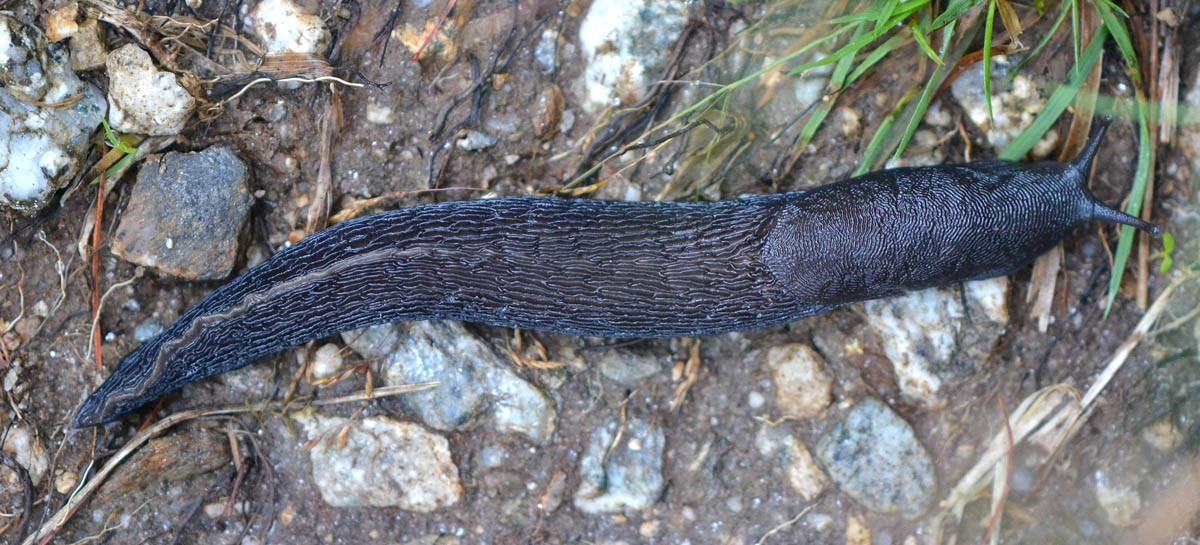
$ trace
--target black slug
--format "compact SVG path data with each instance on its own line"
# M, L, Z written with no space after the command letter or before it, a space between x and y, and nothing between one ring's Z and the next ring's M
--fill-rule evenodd
M931 287L1009 274L1067 237L1074 228L1091 221L1123 223L1157 234L1156 227L1098 203L1086 189L1086 181L1104 129L1099 129L1073 163L1023 164L999 161L881 171L805 191L698 204L523 197L441 203L398 210L352 220L314 234L211 293L167 329L126 356L114 372L82 405L72 422L77 428L111 422L168 392L195 381L244 366L287 347L349 329L402 320L453 319L509 327L605 337L680 337L776 326L854 302Z

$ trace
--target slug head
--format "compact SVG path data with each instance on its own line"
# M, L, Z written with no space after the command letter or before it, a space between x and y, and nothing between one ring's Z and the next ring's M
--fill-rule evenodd
M1107 206L1093 197L1087 189L1087 184L1100 143L1112 119L1106 117L1100 121L1096 131L1089 139L1084 147L1073 161L1067 165L1068 171L1075 180L1086 197L1083 213L1087 220L1128 225L1146 232L1156 238L1160 236L1160 231L1158 227L1133 216Z

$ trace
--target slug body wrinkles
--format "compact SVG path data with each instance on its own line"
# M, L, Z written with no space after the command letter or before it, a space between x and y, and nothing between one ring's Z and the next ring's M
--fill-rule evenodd
M522 197L440 203L397 210L347 221L304 239L211 293L164 331L126 356L111 376L84 402L72 421L76 428L112 422L166 393L203 378L237 369L284 348L353 328L404 320L451 319L508 327L604 337L680 337L773 327L851 303L920 289L1010 274L1067 237L1076 227L1092 221L1123 223L1157 234L1158 228L1096 202L1085 187L1091 164L1105 129L1101 127L1074 162L1025 164L999 161L886 170L804 191L697 204Z

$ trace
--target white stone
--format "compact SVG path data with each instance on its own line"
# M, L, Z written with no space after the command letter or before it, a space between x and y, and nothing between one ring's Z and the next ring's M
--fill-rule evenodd
M313 355L312 366L312 377L317 380L330 377L342 367L343 361L340 346L330 343L328 343L318 348Z
M941 407L946 402L942 380L934 370L948 361L957 351L956 337L965 320L961 301L956 288L940 288L911 292L901 296L864 302L862 307L866 315L868 326L876 332L882 341L885 354L892 364L899 389L906 400L931 409ZM1008 284L1006 277L966 283L966 298L976 301L984 308L987 320L998 323L1006 323L1008 318L1005 302Z
M133 44L128 44L109 54L106 63L110 83L108 96L110 108L109 120L113 129L122 132L162 136L178 134L184 127L195 106L195 99L177 82L174 74L157 70L148 53Z
M264 40L268 54L292 53L313 54L323 54L330 43L331 35L320 17L306 13L289 0L262 0L250 15L251 25L254 32Z
M824 491L828 483L828 478L818 465L808 449L802 442L793 438L787 443L789 462L785 469L785 473L789 485L807 501L813 501Z
M396 421L387 417L370 417L351 423L342 448L338 446L339 435L348 422L346 418L326 417L316 414L301 414L296 416L310 440L318 438L309 451L314 481L324 501L333 507L397 507L408 511L428 512L458 503L463 493L457 469L452 460L447 439L416 424Z
M1104 511L1110 524L1119 528L1131 527L1138 522L1138 514L1142 506L1139 492L1133 487L1115 483L1102 471L1097 471L1094 476L1096 483L1096 499Z
M2 451L11 456L28 472L30 479L35 487L40 483L49 467L49 457L38 437L32 433L28 427L19 424L10 428L5 439ZM0 478L0 482L4 482L10 490L20 490L21 486L16 479L15 473L6 470Z
M53 192L70 181L82 167L81 160L88 152L88 136L104 116L105 107L101 92L94 85L82 83L67 64L66 45L50 44L34 29L7 15L0 14L0 61L8 67L0 72L0 199L0 204L31 213L46 205ZM65 107L42 107L29 102L57 103L81 95L79 99Z
M584 76L586 91L585 109L593 113L617 102L629 104L639 100L668 59L687 17L687 4L680 0L596 0L591 5L580 27L579 37L587 63Z

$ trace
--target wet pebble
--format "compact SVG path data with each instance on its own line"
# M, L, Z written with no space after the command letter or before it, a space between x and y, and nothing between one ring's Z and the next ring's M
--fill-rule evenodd
M109 80L108 99L110 107L109 122L114 130L122 132L165 136L177 134L182 130L195 107L195 100L177 81L173 73L157 70L148 53L136 45L128 44L108 54L106 64Z
M469 130L457 139L456 144L459 148L470 151L476 151L488 148L494 145L498 142L497 138L488 134L475 130Z
M808 418L818 415L831 401L832 377L823 358L806 344L791 343L770 348L766 354L767 366L773 371L777 408L783 415L801 418Z
M586 63L584 78L586 91L585 108L594 113L615 103L632 104L642 96L657 73L669 59L674 45L687 19L687 3L679 0L597 0L592 2L578 32Z
M940 288L911 292L901 296L861 303L868 327L881 339L884 353L892 364L899 389L906 402L929 408L941 408L947 401L945 384L971 375L986 359L1003 332L1008 319L1006 307L1007 277L965 283L968 306L972 314L970 322L966 319L958 288Z
M140 170L128 205L115 234L112 245L113 252L126 260L152 268L162 273L193 280L210 280L227 278L233 270L238 250L237 238L246 220L252 200L247 183L248 172L245 166L227 147L211 147L195 153L168 153L161 158L148 160Z
M316 439L309 451L314 481L325 503L335 507L397 507L408 511L427 512L456 504L464 493L457 470L451 458L448 441L440 435L428 431L418 425L385 417L371 417L350 423L348 432L342 435L348 419L337 417L326 417L316 414L300 414L295 417L305 431L310 441ZM339 445L339 437L345 437L344 447Z
M485 416L484 424L503 433L518 433L539 444L547 443L555 431L557 413L555 403L540 390L518 376L490 346L466 330L461 323L449 321L419 321L402 324L381 325L343 333L342 337L349 346L365 358L384 360L381 376L388 385L410 384L415 382L438 381L441 385L430 390L403 396L401 402L429 426L441 430L460 430L472 427L476 417Z
M613 446L620 424L618 420L611 420L591 432L580 466L580 484L573 499L575 507L586 514L601 514L649 508L660 495L663 488L662 459L665 437L663 430L638 418L632 418L626 423L619 443Z
M816 450L818 458L840 490L871 511L888 514L898 513L908 518L914 518L924 510L936 489L936 479L929 454L917 440L911 427L885 404L873 398L865 398L858 403L819 440Z
M7 14L0 13L0 43L5 44L3 52L6 61L0 64L0 155L4 158L0 173L0 205L31 213L45 206L53 193L68 183L80 170L88 148L88 137L104 117L106 108L102 93L95 86L81 82L69 66L69 54L66 45L49 43L39 31ZM71 104L61 108L41 106L35 103L53 104L74 100Z

